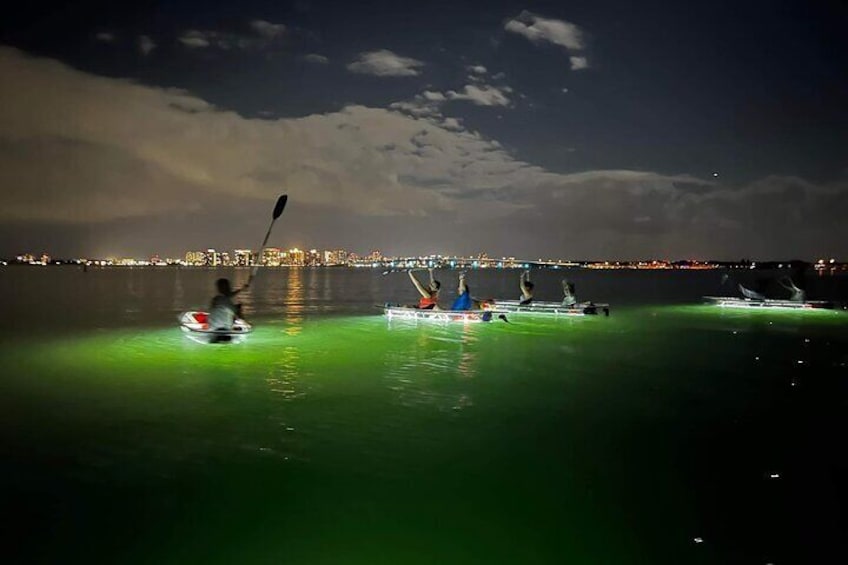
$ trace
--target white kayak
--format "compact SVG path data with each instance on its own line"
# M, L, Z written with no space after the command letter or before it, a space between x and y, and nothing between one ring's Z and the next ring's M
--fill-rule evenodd
M557 302L533 301L529 304L523 305L517 300L493 300L484 305L484 308L491 309L511 314L526 314L560 316L575 316L596 315L602 312L605 316L609 316L609 304L603 304L588 302L584 302L567 305Z
M735 308L763 309L767 308L780 309L806 310L811 309L834 309L836 306L834 302L828 301L797 301L770 299L755 299L747 298L727 297L705 296L704 299L708 302L717 306Z
M200 311L190 311L182 314L179 318L181 329L187 337L197 342L206 344L237 343L244 341L253 329L249 323L239 317L235 319L232 328L226 329L214 329L209 326L209 313Z
M504 313L487 310L469 310L465 311L449 310L422 309L409 306L387 304L382 307L385 315L388 320L447 322L472 323L489 322Z

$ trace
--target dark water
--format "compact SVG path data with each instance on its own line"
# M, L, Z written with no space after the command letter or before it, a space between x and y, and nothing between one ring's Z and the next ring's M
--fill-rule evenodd
M298 269L263 272L242 300L257 329L246 344L203 347L184 338L175 325L177 313L207 303L218 275L244 281L247 271L154 269L5 268L0 271L4 323L0 345L0 453L5 515L4 546L10 562L255 563L809 563L845 561L848 466L844 439L848 421L848 312L734 312L700 305L700 295L721 293L720 272L568 271L581 298L612 303L612 316L557 320L536 319L463 326L387 322L373 304L416 300L406 275L367 270ZM519 272L471 272L468 277L475 295L515 298ZM846 298L846 279L826 276L807 280L810 298ZM540 298L557 299L562 271L533 273ZM456 273L442 272L446 296L451 296Z

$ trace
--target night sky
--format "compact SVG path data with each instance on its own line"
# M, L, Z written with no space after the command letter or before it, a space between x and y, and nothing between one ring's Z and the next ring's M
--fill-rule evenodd
M839 1L654 2L604 1L346 2L245 0L238 2L186 1L30 3L0 21L0 256L47 251L59 256L181 255L186 249L256 247L278 194L289 193L289 205L270 242L275 245L382 251L387 254L466 253L536 257L633 259L659 257L704 259L848 257L848 5Z

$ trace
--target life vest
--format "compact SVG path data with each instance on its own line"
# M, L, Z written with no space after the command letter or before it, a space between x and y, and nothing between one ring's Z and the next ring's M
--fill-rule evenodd
M436 296L431 296L429 297L421 297L418 304L418 309L430 309L434 308L437 304L438 300Z

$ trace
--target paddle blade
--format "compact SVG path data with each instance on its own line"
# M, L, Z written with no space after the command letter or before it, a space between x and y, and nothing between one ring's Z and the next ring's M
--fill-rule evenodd
M278 219L282 213L286 205L287 201L287 193L279 197L277 201L273 212L273 216L272 216L274 220Z

